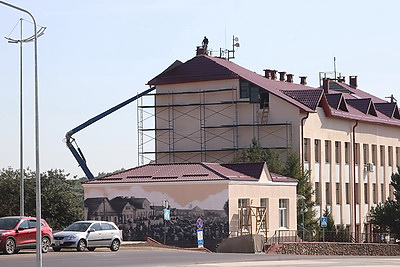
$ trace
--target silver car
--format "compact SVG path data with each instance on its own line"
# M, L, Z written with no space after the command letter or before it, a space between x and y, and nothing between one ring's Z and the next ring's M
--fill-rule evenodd
M120 231L113 222L99 221L78 221L70 225L61 232L53 234L54 242L52 245L53 251L59 251L63 248L75 248L79 251L84 251L86 247L90 251L94 251L98 247L107 247L111 249L111 251L118 251L121 243L121 236Z

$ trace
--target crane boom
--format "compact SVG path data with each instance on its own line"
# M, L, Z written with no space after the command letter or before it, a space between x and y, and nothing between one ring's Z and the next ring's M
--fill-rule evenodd
M67 146L70 150L73 155L86 175L88 179L93 179L94 177L92 173L87 166L86 161L79 147L75 148L74 144L75 140L72 136L74 134L89 126L94 123L103 118L125 106L130 103L153 91L157 87L152 87L121 103L109 109L90 119L76 127L66 133L65 137Z

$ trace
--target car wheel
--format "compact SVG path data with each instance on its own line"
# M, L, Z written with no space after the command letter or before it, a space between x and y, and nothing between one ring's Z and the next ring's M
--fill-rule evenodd
M47 237L43 237L42 240L42 251L43 253L47 253L49 251L51 244L50 239Z
M57 252L61 251L61 248L59 247L53 247L53 249L52 247L53 251Z
M89 252L90 251L93 251L97 248L95 247L88 247Z
M111 244L110 249L112 251L118 251L120 247L120 241L118 239L114 239Z
M80 252L84 251L86 247L86 243L85 240L82 239L78 241L77 247L77 251L81 251Z
M11 238L8 238L5 242L5 244L3 250L4 254L8 254L9 255L15 253L16 249L16 245L15 241Z

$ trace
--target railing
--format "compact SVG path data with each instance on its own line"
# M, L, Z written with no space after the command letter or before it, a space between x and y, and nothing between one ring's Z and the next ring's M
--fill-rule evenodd
M311 232L304 228L301 230L276 230L273 236L267 239L266 245L272 245L289 242L332 242L355 243L395 243L395 241L389 233L357 233L357 241L354 237L354 235L352 232L344 231L321 231Z

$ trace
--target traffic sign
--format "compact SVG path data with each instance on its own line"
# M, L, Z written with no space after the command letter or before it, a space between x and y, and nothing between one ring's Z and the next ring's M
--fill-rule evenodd
M327 217L321 217L320 219L320 223L321 227L327 227L328 222L327 221Z
M196 222L196 225L198 229L202 229L203 227L203 220L200 218L198 218Z
M170 220L170 211L171 210L167 209L162 210L164 211L164 220Z
M203 231L203 229L198 229L197 231L198 247L199 248L203 248L204 246Z

